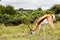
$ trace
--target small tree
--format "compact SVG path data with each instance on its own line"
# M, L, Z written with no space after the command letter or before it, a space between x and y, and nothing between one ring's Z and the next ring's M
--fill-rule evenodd
M6 14L13 15L16 13L16 12L13 6L7 5L5 10L6 12Z
M60 12L60 4L56 4L54 5L49 9L52 10L55 14L59 14Z

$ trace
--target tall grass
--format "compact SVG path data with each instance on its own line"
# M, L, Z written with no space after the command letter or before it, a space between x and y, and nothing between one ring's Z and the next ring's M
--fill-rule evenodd
M29 28L27 26L29 25L21 24L17 26L10 26L6 27L2 24L1 26L0 24L0 40L60 40L60 22L56 22L55 24L54 22L55 28L55 34L54 35L50 35L52 29L51 29L50 25L44 25L45 27L45 35L43 35L42 28L42 26L40 32L38 33L37 31L39 30L36 30L37 33L31 36ZM33 23L32 25L34 25ZM31 26L31 28L32 28L32 27Z

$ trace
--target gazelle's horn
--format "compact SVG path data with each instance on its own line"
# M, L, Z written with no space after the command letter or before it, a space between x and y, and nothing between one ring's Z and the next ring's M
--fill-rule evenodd
M31 32L32 30L28 24L28 27L30 30L31 35L33 33Z

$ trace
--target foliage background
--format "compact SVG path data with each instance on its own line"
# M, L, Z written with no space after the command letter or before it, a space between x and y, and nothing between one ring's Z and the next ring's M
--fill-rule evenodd
M60 21L60 4L56 4L54 5L50 8L46 10L43 10L40 6L40 8L34 10L30 9L25 9L21 8L17 9L14 9L14 7L10 5L5 5L7 6L0 5L0 24L4 23L2 24L7 25L18 25L23 23L26 24L31 24L35 22L38 18L45 14L52 14L56 15L56 21Z
M25 9L21 8L17 9L14 9L14 7L10 5L5 5L7 6L0 5L0 40L60 40L60 4L56 4L54 5L50 8L46 10L43 10L40 6L40 8L34 10L30 9ZM55 35L51 36L50 33L51 29L50 25L43 25L46 26L45 30L46 28L45 32L45 36L43 36L42 28L40 32L35 34L36 35L31 36L30 33L30 29L29 31L28 24L31 28L36 24L33 24L37 22L35 21L37 21L39 17L43 16L45 14L54 14L56 17L56 21L55 22L57 23L54 23L55 27ZM36 29L36 31L37 31L37 30ZM45 37L45 38L44 39L44 37Z

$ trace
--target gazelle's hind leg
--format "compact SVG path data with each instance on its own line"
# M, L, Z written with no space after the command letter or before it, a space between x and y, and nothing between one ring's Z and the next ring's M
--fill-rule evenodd
M54 35L54 28L55 30L54 26L53 21L49 21L49 25L51 26L52 30L52 35Z

